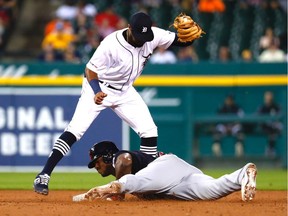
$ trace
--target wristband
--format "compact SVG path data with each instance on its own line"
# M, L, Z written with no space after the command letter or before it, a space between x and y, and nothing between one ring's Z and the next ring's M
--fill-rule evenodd
M89 83L95 94L101 91L101 89L99 85L99 81L96 79L92 79L92 81L91 79Z

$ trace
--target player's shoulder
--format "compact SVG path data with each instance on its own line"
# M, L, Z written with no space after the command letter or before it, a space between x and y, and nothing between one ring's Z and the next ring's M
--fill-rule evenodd
M149 155L138 150L139 151L133 151L122 150L118 151L115 155L115 159L116 159L120 156L121 157L129 157L127 156L134 158L134 159L138 158L136 159L145 158L149 158L147 159L152 158L150 159L154 158L153 156Z
M116 161L117 159L118 158L125 157L125 154L127 158L127 156L131 156L131 151L123 150L121 150L117 152L114 157Z
M118 30L111 33L105 37L102 41L104 43L111 43L111 41L115 41L116 38L119 37L119 34L122 34L124 30L125 29L120 29L122 30Z
M164 29L156 26L152 26L151 28L152 32L153 30L154 36L157 36L157 34L169 33L170 34L175 34L175 33L169 30Z
M121 150L116 153L115 154L113 158L113 165L114 167L117 162L122 161L125 159L125 160L129 158L129 160L132 159L132 154L131 156L130 151L122 150Z

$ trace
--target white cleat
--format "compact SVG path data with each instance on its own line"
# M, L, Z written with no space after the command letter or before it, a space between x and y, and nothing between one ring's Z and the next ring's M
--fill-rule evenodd
M245 201L250 201L255 197L256 191L256 183L257 169L255 164L251 163L250 163L247 168L241 183L241 190L242 200Z

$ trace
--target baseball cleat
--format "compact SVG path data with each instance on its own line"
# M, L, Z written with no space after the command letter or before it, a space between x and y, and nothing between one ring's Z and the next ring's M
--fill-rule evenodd
M257 169L255 164L251 163L247 166L247 167L246 171L242 180L241 189L242 200L245 201L250 201L255 197L256 189L256 183Z
M51 177L47 174L38 174L35 179L34 181L33 188L34 186L34 191L39 194L46 195L48 195L49 191L48 186L50 178Z

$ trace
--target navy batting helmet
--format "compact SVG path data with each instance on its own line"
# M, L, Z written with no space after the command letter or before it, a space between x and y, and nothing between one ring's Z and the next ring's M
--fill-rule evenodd
M89 153L91 161L89 162L88 167L90 169L95 167L96 160L100 157L104 158L103 159L103 162L109 164L107 163L112 163L112 161L114 154L118 152L119 150L113 142L109 141L103 141L92 145L94 146L90 149Z

